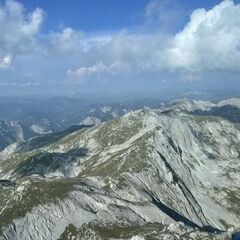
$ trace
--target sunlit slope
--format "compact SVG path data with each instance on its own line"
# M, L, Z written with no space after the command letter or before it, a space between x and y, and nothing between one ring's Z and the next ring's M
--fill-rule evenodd
M239 149L240 129L239 125L222 118L211 116L197 116L176 108L157 110L146 109L128 113L121 118L93 127L87 127L66 131L60 136L55 134L33 139L25 143L12 145L1 153L0 171L1 185L0 195L2 202L0 209L0 222L3 239L58 239L70 224L79 229L83 223L98 221L107 226L115 224L119 226L143 226L147 223L159 223L167 226L172 223L181 222L187 227L207 232L213 232L226 229L232 226L240 226L240 214L238 204L240 200L239 189L240 172Z

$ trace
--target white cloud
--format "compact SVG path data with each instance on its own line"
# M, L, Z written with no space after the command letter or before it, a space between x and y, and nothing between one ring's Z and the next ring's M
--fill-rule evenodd
M183 69L191 71L206 71L225 70L240 71L240 4L235 5L233 1L226 0L208 11L204 9L197 9L192 13L190 21L181 32L176 35L173 40L173 47L167 51L167 55L170 67L174 69Z
M101 46L100 53L100 61L107 62L108 67L113 62L121 63L119 69L122 67L122 71L128 71L133 73L165 71L174 72L178 72L179 79L190 80L199 80L206 73L220 71L240 71L240 5L229 0L225 0L211 10L202 9L198 9L193 12L189 21L182 30L176 34L171 36L167 36L161 33L153 33L145 34L122 32L112 35L111 41L105 42L106 46ZM79 68L81 73L79 78L83 78L91 73L91 76L104 72L107 73L106 68L99 66L99 70L94 66L89 68L83 67ZM150 16L157 1L153 1L148 6L147 12ZM77 74L75 74L75 79L77 78ZM88 54L95 54L90 52Z
M9 67L11 65L12 61L12 57L9 53L8 55L6 55L1 58L0 59L0 69L5 69Z
M112 35L86 36L83 32L79 31L75 31L74 29L67 27L68 28L64 28L61 32L55 32L50 34L49 39L51 45L54 50L63 53L84 53L88 52L93 49L98 49L105 46L107 44L112 40Z
M43 12L40 8L36 8L28 17L27 21L25 21L24 25L23 23L20 29L20 33L21 31L23 35L27 36L31 36L37 34L39 31L43 21Z
M82 43L83 39L82 34L79 32L75 31L71 28L65 28L59 33L52 33L50 36L50 41L53 47L56 51L66 52L68 51L72 52L74 51L78 51L78 49L82 49L83 45Z
M108 68L101 62L99 62L94 65L89 67L81 67L73 71L72 70L68 70L68 76L70 79L77 78L81 79L85 77L89 77L90 76L98 73L102 73L106 72Z
M59 32L52 32L48 34L41 33L41 28L44 18L44 11L38 8L28 13L23 5L13 0L7 0L4 5L0 5L0 75L5 80L10 78L14 85L26 84L30 81L47 84L50 79L54 79L54 84L63 82L68 83L80 83L85 84L94 79L100 82L108 78L112 79L127 75L132 77L132 81L136 81L135 75L148 77L148 73L160 73L165 72L172 73L180 79L197 80L207 72L215 71L240 71L240 5L228 0L222 2L210 10L198 9L193 12L189 21L177 34L162 32L161 27L144 33L138 28L132 31L128 30L103 33L85 33L68 27ZM168 16L173 24L180 13L175 8L166 14L165 10L167 6L171 5L169 0L160 1L152 0L146 8L145 14L147 24L156 21L156 25L169 26ZM11 71L7 71L11 65Z
M107 76L111 77L116 75L122 76L127 74L131 76L139 74L148 71L160 71L158 70L166 67L163 58L163 54L165 45L168 41L168 38L161 34L145 34L131 33L124 31L112 35L111 37L105 38L101 37L89 38L85 38L84 42L89 46L85 52L80 55L86 60L84 61L90 60L87 64L79 67L68 70L66 79L71 81L84 83L91 77L96 77L105 82ZM81 61L80 56L77 60Z
M67 81L76 82L83 84L84 84L85 80L90 77L96 75L100 75L109 74L113 75L119 73L119 71L123 71L123 69L120 63L113 63L109 65L105 65L101 62L97 62L95 65L88 67L81 67L75 70L68 70L67 73Z
M35 35L40 31L41 25L43 21L43 10L38 8L31 12L26 14L24 9L22 5L18 2L13 0L7 0L4 5L0 6L0 52L9 52L13 55L25 51L33 51L36 44L36 40Z

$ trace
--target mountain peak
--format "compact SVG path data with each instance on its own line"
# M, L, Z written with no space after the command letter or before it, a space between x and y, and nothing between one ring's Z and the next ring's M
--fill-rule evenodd
M239 188L238 169L240 154L238 144L240 133L239 126L223 118L212 116L197 115L188 110L199 109L207 109L212 104L200 102L183 100L179 104L173 104L167 107L154 110L149 108L130 112L119 118L94 126L85 126L47 135L32 139L19 145L13 145L1 153L0 172L1 179L10 183L8 187L0 191L4 207L0 210L3 217L0 222L4 236L9 239L13 236L23 236L27 240L31 234L24 226L27 222L32 228L41 229L40 234L42 238L55 239L74 228L68 224L75 225L75 232L83 230L77 228L85 223L87 228L91 228L88 223L96 220L103 224L103 229L110 224L120 226L125 223L129 226L141 226L146 222L163 224L167 225L182 222L184 228L201 231L209 234L240 225L238 203L240 199L238 195ZM48 224L42 224L47 217ZM17 230L13 231L13 223ZM62 227L56 227L57 222Z

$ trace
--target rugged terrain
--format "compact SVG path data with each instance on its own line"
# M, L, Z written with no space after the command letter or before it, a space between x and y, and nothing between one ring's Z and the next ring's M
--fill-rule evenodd
M200 102L184 100L156 110L146 108L128 113L120 118L94 126L88 125L74 126L62 132L49 134L31 139L29 141L12 144L0 153L0 197L2 203L0 207L0 239L133 239L230 239L231 234L240 227L240 212L239 208L240 194L240 150L239 146L240 134L240 126L236 118L232 119L222 111L221 115L214 113L213 109L229 106L234 109L237 116L239 107L234 103L214 104L207 102Z
M130 111L143 108L145 106L153 108L160 107L163 102L158 99L140 99L115 103L113 102L103 102L97 104L89 100L83 99L63 97L52 97L48 98L32 97L23 97L21 98L0 98L0 137L1 135L0 144L0 150L3 150L7 146L12 143L23 140L27 140L33 137L63 130L73 125L86 124L93 125L120 117Z

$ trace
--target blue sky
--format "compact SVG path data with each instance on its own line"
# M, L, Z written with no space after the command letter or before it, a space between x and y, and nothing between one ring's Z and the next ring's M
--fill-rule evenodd
M66 26L70 26L75 29L86 31L103 31L116 30L136 24L136 22L140 21L143 10L148 2L147 0L137 0L129 1L125 0L121 1L111 0L100 1L94 0L70 0L54 1L40 0L34 1L24 0L26 1L21 1L29 10L33 9L37 6L41 6L48 14L47 18L48 22L46 25L46 30L56 30L62 25Z
M102 1L98 0L59 0L61 1L53 0L52 1L46 0L22 0L18 2L21 2L27 10L31 11L38 7L42 8L47 14L47 20L44 26L44 31L55 31L64 26L70 26L75 29L88 32L97 31L115 31L124 28L128 28L135 27L144 22L144 14L146 6L149 4L150 0L106 0ZM186 13L185 20L186 21L192 11L198 8L204 8L209 9L221 2L220 0L198 0L194 1L190 0L182 0L178 7L180 8ZM172 0L174 6L178 5L177 1ZM160 3L165 1L159 0Z
M239 86L240 60L240 8L239 1L230 1L204 0L194 1L186 0L180 1L172 0L70 0L0 0L0 94L8 92L13 93L59 92L64 93L98 91L129 91L162 90L168 88L179 89L184 86L188 89L197 90L222 88L235 89Z

